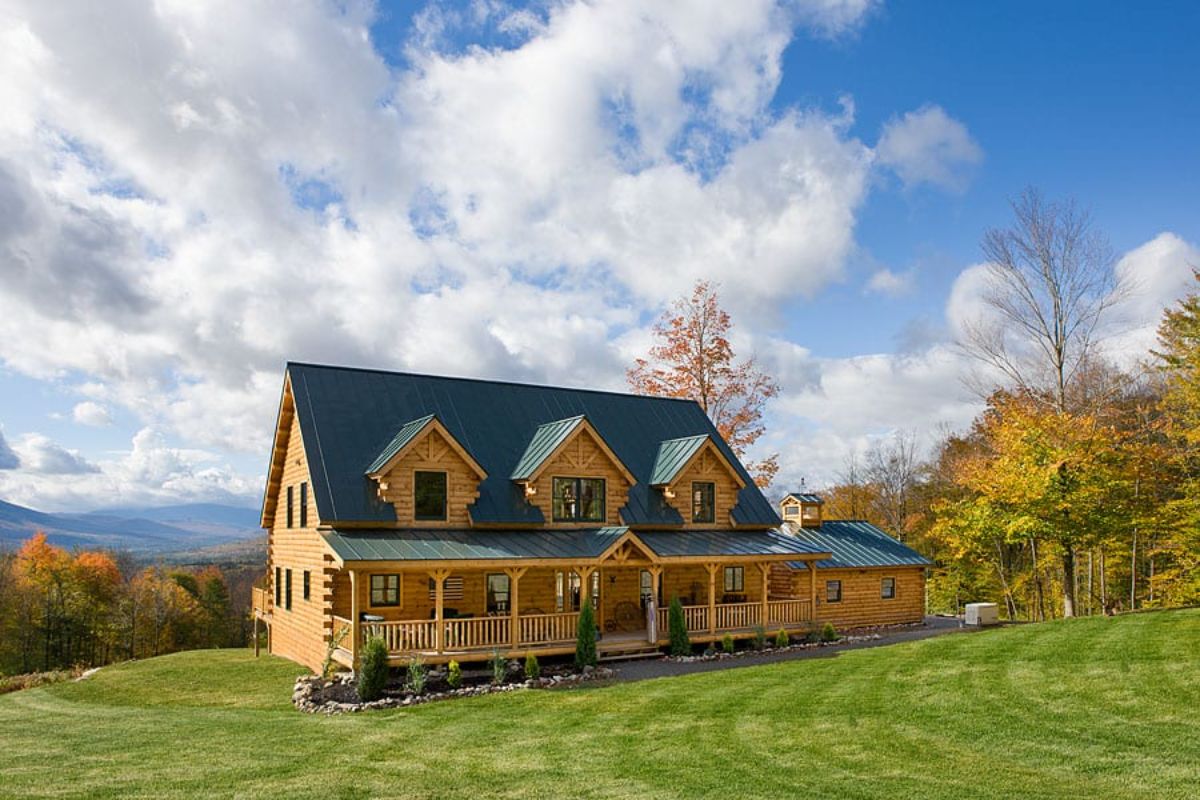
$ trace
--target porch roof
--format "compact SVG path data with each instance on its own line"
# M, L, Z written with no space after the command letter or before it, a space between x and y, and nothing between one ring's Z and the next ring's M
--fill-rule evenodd
M683 531L650 531L638 532L637 536L660 557L715 556L790 556L823 554L827 551L805 541L771 530L740 531L736 530L687 530Z
M334 530L324 534L327 542L341 561L402 561L507 560L540 559L586 559L599 557L627 531L626 527L596 528L548 531L538 530L506 530L484 531L457 529L366 529Z
M598 559L629 532L628 526L559 530L383 529L337 529L325 532L324 537L341 562L381 561L464 561L481 560L504 561L537 560L577 561ZM777 557L823 555L828 553L811 544L775 531L751 531L690 530L686 531L644 531L630 534L656 556L662 558L773 556Z

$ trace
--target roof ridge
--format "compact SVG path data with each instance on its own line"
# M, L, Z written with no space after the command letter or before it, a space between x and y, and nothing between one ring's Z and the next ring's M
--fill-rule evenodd
M514 386L541 389L560 390L656 400L697 404L695 400L657 395L646 395L628 392L542 383L533 383L509 380L414 372L399 370L315 363L289 360L284 366L289 369L293 366L332 370L456 381Z

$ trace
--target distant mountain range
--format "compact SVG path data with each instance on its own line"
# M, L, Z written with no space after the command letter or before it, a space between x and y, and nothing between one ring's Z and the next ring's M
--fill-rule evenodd
M0 500L0 547L14 548L38 530L45 531L50 542L64 547L123 549L141 555L188 553L208 549L227 549L240 550L242 545L255 545L264 537L257 510L216 504L187 504L149 508L116 508L84 513L45 513Z

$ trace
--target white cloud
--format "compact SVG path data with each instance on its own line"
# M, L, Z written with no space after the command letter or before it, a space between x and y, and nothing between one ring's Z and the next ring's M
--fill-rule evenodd
M19 438L13 447L19 459L19 469L21 473L50 476L75 475L97 472L98 468L74 450L67 450L43 435L35 433L28 433Z
M384 64L368 36L371 6L310 4L286 9L240 3L212 6L181 2L106 7L28 2L0 20L5 102L0 108L0 335L5 366L30 376L87 387L80 421L101 422L100 409L127 408L146 424L207 447L262 453L268 446L283 361L289 358L608 386L623 384L624 338L698 276L722 281L728 305L766 320L789 297L814 294L841 275L868 180L872 151L848 134L850 114L797 109L779 115L769 110L794 25L822 36L850 33L874 6L868 2L712 2L682 7L612 1L555 4L537 18L513 18L500 3L479 3L466 18L429 21L428 37L411 42L403 70ZM434 26L503 25L521 36L510 48L437 50Z
M241 475L214 454L202 450L170 447L159 432L146 428L133 436L130 449L92 464L40 434L25 434L15 446L21 457L21 468L0 473L0 495L9 501L47 511L79 511L126 505L160 505L181 502L206 501L245 504L256 499L261 491L261 480Z
M894 170L907 189L926 183L951 191L965 190L972 169L983 160L983 151L971 136L965 125L949 116L940 106L927 105L886 122L876 148L876 155L879 163Z
M96 427L107 427L114 423L110 412L105 406L93 401L84 401L79 403L73 408L72 415L74 421L80 424Z
M889 295L894 297L904 295L912 291L915 285L915 271L911 269L903 272L894 272L887 268L881 268L872 274L865 287L867 292Z
M1163 232L1148 242L1124 254L1116 264L1115 273L1123 298L1114 309L1103 345L1113 359L1127 367L1140 360L1145 360L1149 350L1157 344L1157 329L1167 308L1172 306L1197 287L1192 272L1200 267L1200 247L1171 232Z

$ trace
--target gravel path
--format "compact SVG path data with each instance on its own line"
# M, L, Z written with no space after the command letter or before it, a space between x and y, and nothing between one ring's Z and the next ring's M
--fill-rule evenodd
M880 638L837 646L795 650L783 653L768 653L717 660L689 662L673 662L660 659L648 659L623 662L612 662L607 665L615 670L615 680L632 681L661 677L740 668L799 659L832 657L848 650L864 649L929 638L953 633L968 632L975 629L960 627L961 621L955 618L929 616L922 625L879 631Z

